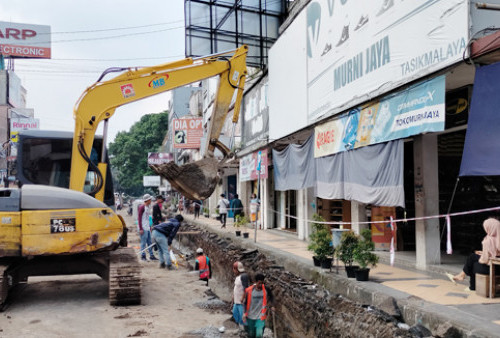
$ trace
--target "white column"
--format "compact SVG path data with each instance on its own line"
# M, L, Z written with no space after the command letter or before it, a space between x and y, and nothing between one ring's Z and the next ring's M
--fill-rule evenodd
M439 196L438 173L438 157L437 134L425 134L414 137L414 182L415 204L415 217L419 217L435 215L439 215ZM439 219L420 220L416 220L416 267L420 269L425 269L428 264L440 264L440 246Z
M318 212L317 211L316 197L314 194L314 188L307 188L306 191L306 219L308 220L312 220L314 214ZM307 222L305 225L305 231L304 238L306 241L309 237L310 232L311 234L311 223Z
M279 205L279 218L278 216L279 222L278 227L282 229L286 228L286 219L285 215L286 209L286 195L285 191L280 191L279 194L280 198Z
M305 220L307 219L307 193L306 189L302 189L297 191L297 232L298 238L302 240L305 239L306 229L307 224Z
M369 224L359 224L359 222L366 222L368 218L367 217L366 213L365 204L355 201L351 201L351 221L352 223L351 228L356 234L360 234L363 229L369 228Z
M270 207L269 203L268 188L268 179L261 179L261 209L260 214L262 227L263 229L267 229L269 228L268 223L269 218L268 216L268 212Z

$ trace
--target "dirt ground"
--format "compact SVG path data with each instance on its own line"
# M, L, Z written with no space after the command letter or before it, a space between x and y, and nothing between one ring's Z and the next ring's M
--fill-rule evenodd
M230 319L229 304L220 301L203 282L198 280L197 274L188 271L186 262L180 261L179 269L173 270L159 269L157 262L141 262L143 283L142 292L142 306L114 307L108 304L107 283L96 276L90 275L46 277L30 277L27 284L20 287L15 292L5 311L0 313L0 337L171 337L200 337L239 336L236 326ZM129 245L137 247L138 243L137 236L131 218L123 214L129 227ZM220 334L218 329L225 326L225 334Z

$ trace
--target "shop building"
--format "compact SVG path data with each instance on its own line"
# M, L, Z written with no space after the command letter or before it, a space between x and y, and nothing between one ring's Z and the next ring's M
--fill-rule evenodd
M310 229L309 223L314 213L320 214L335 227L342 225L356 231L369 226L369 221L395 219L398 226L397 250L416 251L416 266L420 268L440 263L442 251L446 250L446 215L461 211L498 206L500 183L497 177L485 175L459 177L467 129L471 98L480 54L482 65L496 62L493 51L498 47L489 27L495 26L500 12L477 9L473 3L467 0L445 1L369 1L362 10L351 2L319 0L315 1L295 1L286 22L280 27L280 36L269 51L269 74L260 84L266 86L265 100L260 98L256 109L250 100L263 90L255 87L246 90L243 114L243 148L238 154L240 161L240 196L255 191L255 179L241 181L241 160L267 149L268 177L260 181L262 202L261 217L264 228L279 228L293 232L301 239L307 240ZM475 241L483 237L480 224L486 215L478 213L451 217L451 241L456 252L468 252ZM268 127L261 128L268 134L261 137L247 132L253 128L246 122L265 111L268 116ZM387 223L371 227L380 250L387 250Z

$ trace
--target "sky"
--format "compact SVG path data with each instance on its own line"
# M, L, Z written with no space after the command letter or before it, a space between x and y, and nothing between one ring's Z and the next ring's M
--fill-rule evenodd
M34 108L35 118L40 119L40 130L74 130L73 107L85 89L94 83L105 69L112 67L125 67L152 66L184 58L184 0L178 0L39 0L0 0L0 21L28 24L47 25L51 27L52 59L18 59L14 61L15 72L20 78L23 86L27 91L27 108ZM109 122L108 131L108 142L112 142L119 131L126 131L145 114L162 112L168 108L170 93L164 93L138 102L119 107ZM98 134L102 133L102 126L98 130ZM110 79L114 76L109 76L104 79Z

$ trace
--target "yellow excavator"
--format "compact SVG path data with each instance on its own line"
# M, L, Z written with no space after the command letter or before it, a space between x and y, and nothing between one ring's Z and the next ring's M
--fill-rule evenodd
M109 300L111 305L131 305L141 303L141 289L140 268L135 251L127 246L125 221L110 207L113 193L106 149L106 139L108 120L114 114L117 107L204 79L219 76L219 83L208 131L209 138L203 160L179 167L172 163L152 167L155 171L167 178L174 187L186 196L196 199L205 199L211 195L219 179L218 174L222 164L214 156L215 148L220 149L226 157L230 150L218 140L230 106L234 102L233 123L237 122L247 73L246 66L247 45L234 50L198 58L191 58L146 68L114 68L106 70L97 81L82 94L74 109L75 128L72 137L62 133L40 132L30 132L19 135L17 177L20 188L0 188L0 306L5 303L10 289L19 283L26 282L29 276L81 274L96 274L109 282ZM104 122L102 139L94 137L100 122ZM121 72L118 76L104 82L103 77L113 72Z

